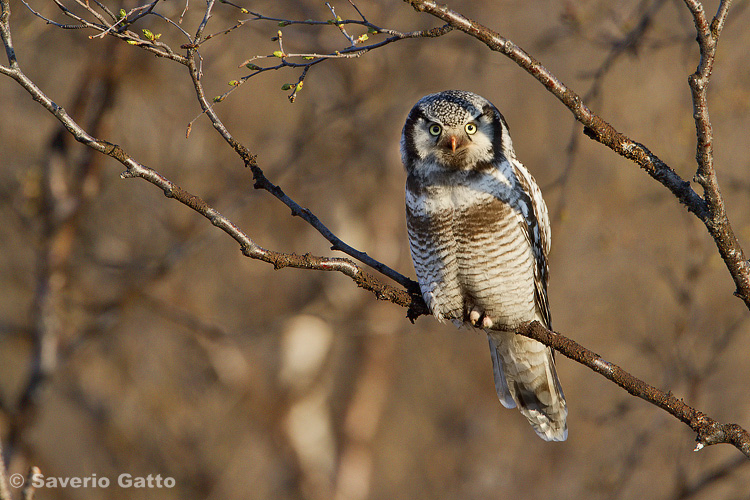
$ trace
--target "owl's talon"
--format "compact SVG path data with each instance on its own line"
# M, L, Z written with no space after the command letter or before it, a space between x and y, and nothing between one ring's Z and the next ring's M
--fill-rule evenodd
M479 321L482 315L476 310L472 310L470 313L468 318L470 323L474 326L478 326Z
M467 319L470 324L475 327L480 328L484 328L488 329L492 327L494 323L492 319L485 314L476 309L472 309L469 313Z

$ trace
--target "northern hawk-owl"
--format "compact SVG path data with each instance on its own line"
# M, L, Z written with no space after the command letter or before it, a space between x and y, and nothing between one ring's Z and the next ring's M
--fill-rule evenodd
M537 320L550 329L550 314L547 296L550 226L547 208L534 178L516 157L505 119L491 102L471 92L450 90L425 96L410 111L402 132L401 153L406 172L406 215L411 252L422 295L433 315L440 321L448 320L484 329L488 335L496 390L501 403L508 408L518 407L542 439L560 441L567 438L567 405L557 376L552 350L541 343L515 333L520 324Z

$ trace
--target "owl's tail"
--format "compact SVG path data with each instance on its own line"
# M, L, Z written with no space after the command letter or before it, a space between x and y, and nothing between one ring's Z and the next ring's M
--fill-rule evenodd
M501 402L507 408L518 407L540 437L547 441L564 441L567 437L567 404L557 374L551 349L535 340L509 332L491 331L488 336L492 359L496 391Z

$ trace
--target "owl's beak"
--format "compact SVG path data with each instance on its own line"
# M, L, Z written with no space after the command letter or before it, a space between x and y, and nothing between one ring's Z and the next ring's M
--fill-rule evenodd
M450 146L452 153L455 153L457 149L464 145L464 141L461 137L454 135L450 135L445 138L444 142L442 142L443 148L444 146L447 150Z

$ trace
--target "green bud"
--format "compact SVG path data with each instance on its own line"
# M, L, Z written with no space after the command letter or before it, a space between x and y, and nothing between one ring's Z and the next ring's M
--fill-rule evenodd
M273 52L273 56L277 57L278 58L283 58L285 54L282 51L278 50Z
M283 91L290 90L293 86L293 85L288 83L286 83L281 86L281 90L285 90Z
M262 69L258 66L252 63L248 63L244 66L250 70L255 71Z

